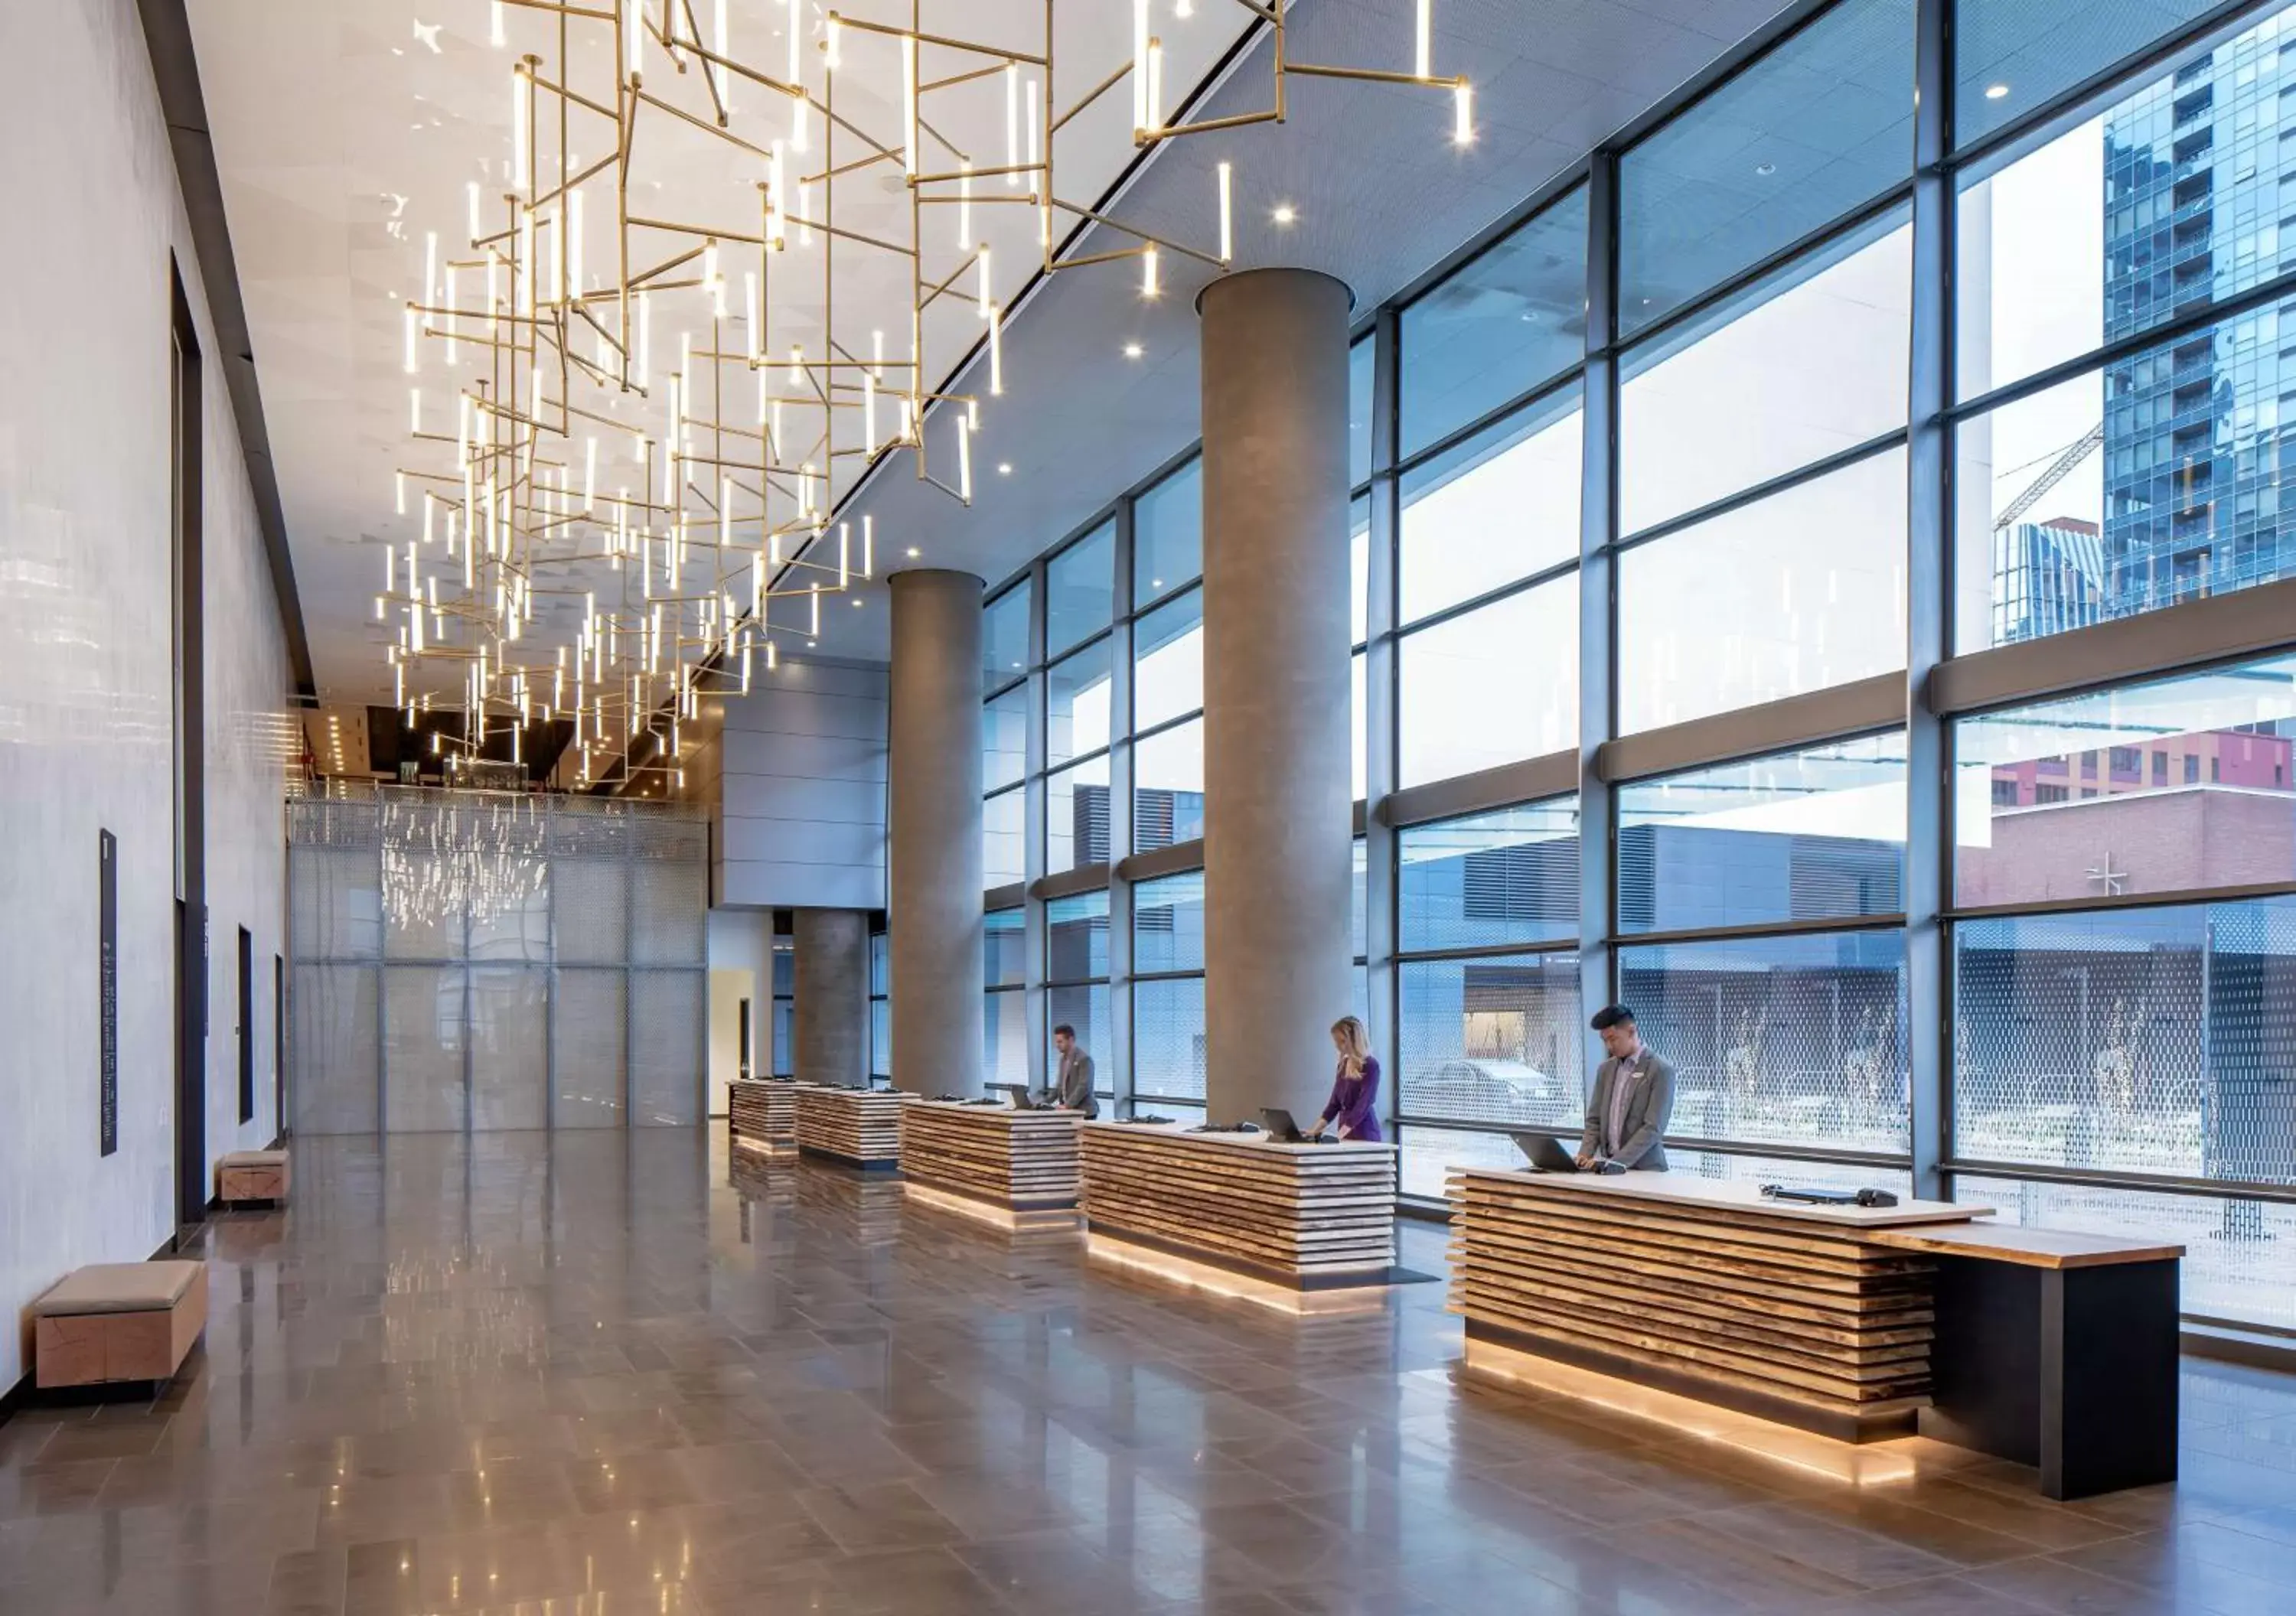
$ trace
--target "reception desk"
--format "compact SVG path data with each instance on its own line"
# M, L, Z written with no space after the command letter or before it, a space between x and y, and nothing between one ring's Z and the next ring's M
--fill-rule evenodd
M777 1153L794 1151L796 1145L796 1100L800 1086L791 1080L735 1080L729 1083L729 1128L733 1142L746 1148Z
M1491 1343L1855 1443L1921 1433L2039 1466L2047 1496L2067 1498L2175 1476L2178 1246L2005 1228L1975 1221L1988 1207L1915 1200L1881 1209L1767 1200L1754 1185L1668 1172L1603 1176L1464 1170L1451 1176L1453 1310L1464 1316L1469 1343Z
M1180 1124L1087 1122L1080 1127L1083 1207L1090 1231L1300 1291L1386 1284L1395 1266L1396 1152L1391 1145L1362 1143L1285 1144L1259 1134L1198 1133Z
M802 1155L827 1160L865 1171L893 1173L899 1166L901 1112L913 1098L898 1090L799 1085L795 1097L795 1139Z
M900 1166L908 1182L1014 1214L1067 1213L1077 1206L1080 1185L1078 1129L1084 1118L1076 1111L1021 1110L1006 1105L914 1099L900 1114Z

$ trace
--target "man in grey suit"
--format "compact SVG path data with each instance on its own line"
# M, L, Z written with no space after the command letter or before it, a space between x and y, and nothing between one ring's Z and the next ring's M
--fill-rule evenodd
M1064 1023L1054 1028L1053 1040L1059 1061L1051 1097L1060 1107L1080 1111L1088 1118L1097 1117L1098 1106L1094 1094L1095 1065L1091 1057L1078 1045L1073 1027Z
M1607 1163L1621 1169L1666 1171L1668 1163L1661 1140L1669 1122L1674 1089L1673 1068L1642 1042L1631 1009L1613 1004L1599 1011L1590 1021L1602 1041L1608 1057L1600 1065L1576 1161L1581 1171L1598 1170Z

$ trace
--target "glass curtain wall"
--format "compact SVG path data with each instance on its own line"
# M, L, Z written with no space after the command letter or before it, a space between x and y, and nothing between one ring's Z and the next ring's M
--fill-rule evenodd
M870 1073L873 1082L890 1084L892 1072L892 1047L890 1007L890 940L888 933L877 930L870 936Z
M2296 580L2296 521L2283 536L2282 313L2296 314L2296 267L2279 252L2280 98L2296 84L2296 8L1990 6L1952 0L1836 0L1693 90L1557 181L1447 271L1365 316L1351 359L1356 734L1370 828L1360 937L1367 1011L1391 1068L1406 1194L1439 1196L1447 1165L1514 1160L1508 1126L1570 1127L1591 1073L1590 998L1623 999L1679 1073L1672 1155L1691 1171L1961 1195L2040 1224L2185 1233L2188 1312L2296 1326L2296 605L2279 646L2215 600ZM1165 861L1128 883L1122 861L1201 835L1200 497L1189 467L1117 502L999 597L1019 624L984 723L1040 727L1042 746L1002 775L1016 865L1063 904L1104 863L1107 957L1055 982L1049 938L1029 990L1112 1018L1124 1094L1168 1114L1200 1099L1201 969L1180 942L1201 879ZM2036 658L2034 642L2078 633L2078 659Z

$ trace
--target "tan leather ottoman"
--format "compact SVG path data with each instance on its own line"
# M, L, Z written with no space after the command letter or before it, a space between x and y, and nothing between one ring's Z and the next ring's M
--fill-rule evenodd
M34 1302L36 1386L45 1389L144 1381L160 1383L171 1379L204 1329L208 1310L206 1264L196 1261L164 1261L135 1263L91 1265L76 1270Z
M231 1152L220 1158L217 1166L217 1199L226 1205L252 1202L284 1203L288 1195L290 1172L288 1154L284 1149Z

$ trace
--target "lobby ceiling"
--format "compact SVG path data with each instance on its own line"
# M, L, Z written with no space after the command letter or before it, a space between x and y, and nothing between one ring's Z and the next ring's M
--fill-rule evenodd
M402 306L422 280L426 231L461 249L467 182L499 179L510 150L505 52L490 47L486 0L190 0L189 11L319 689L327 706L390 700L385 630L372 612L384 545L413 537L420 524L393 512L393 468L404 462L408 380L402 368ZM1776 0L1631 5L1596 0L1524 8L1513 0L1436 0L1434 69L1474 83L1476 143L1451 144L1449 98L1423 90L1354 82L1293 80L1287 123L1193 136L1166 145L1134 173L1111 213L1142 227L1199 242L1217 237L1215 166L1234 165L1237 267L1297 265L1340 275L1365 309L1395 292L1767 19ZM881 578L825 614L816 654L881 661L889 653L882 573L906 566L952 566L999 580L1191 442L1198 431L1195 295L1202 279L1168 258L1162 297L1144 300L1136 271L1119 264L1066 272L1036 285L1004 331L1005 396L984 413L970 509L915 482L907 456L893 456L848 507L874 516ZM1294 60L1385 66L1409 61L1412 7L1404 0L1299 0L1289 24ZM1195 0L1186 20L1155 0L1171 103L1201 86L1252 20L1231 0ZM1062 193L1087 201L1121 175L1133 155L1118 94L1061 135ZM1125 61L1130 8L1117 0L1055 0L1063 85L1099 78L1070 64ZM1193 115L1215 117L1266 105L1269 69L1257 49L1243 53ZM733 0L734 29L776 34L787 14L778 0ZM982 33L1040 13L1033 0L983 0ZM1028 253L998 254L1000 296L1018 294ZM509 46L546 22L510 7Z

